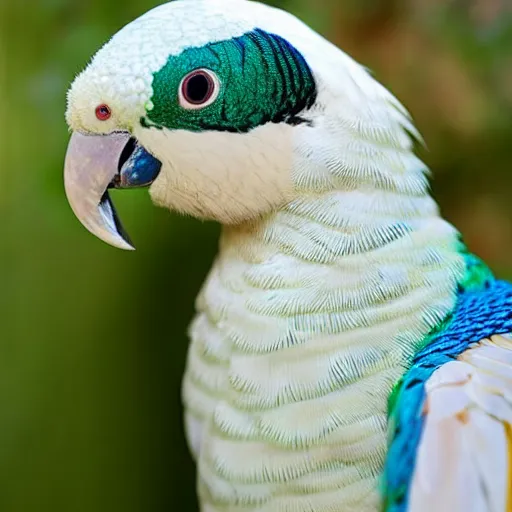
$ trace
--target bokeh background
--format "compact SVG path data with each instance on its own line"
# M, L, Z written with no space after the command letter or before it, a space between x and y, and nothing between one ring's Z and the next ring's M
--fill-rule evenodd
M0 509L4 512L153 512L196 509L193 466L185 445L181 422L180 383L187 348L186 327L193 313L193 300L216 251L218 227L179 217L153 207L145 191L124 192L113 198L139 250L127 253L108 247L87 233L74 217L63 195L62 168L68 134L63 117L67 85L100 45L119 28L158 3L154 0L0 0ZM370 68L409 107L429 147L421 153L434 171L433 189L446 216L459 226L472 250L489 261L499 276L512 278L512 6L508 0L276 0L271 3L291 10Z

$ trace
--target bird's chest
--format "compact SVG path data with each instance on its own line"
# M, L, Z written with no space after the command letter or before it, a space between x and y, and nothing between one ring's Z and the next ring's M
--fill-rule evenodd
M224 281L221 270L213 271L199 301L198 313L190 329L191 342L183 391L186 413L187 432L191 449L197 461L200 496L203 510L315 511L356 509L360 511L379 510L376 483L386 453L386 409L388 392L401 373L396 356L390 348L373 346L367 342L372 330L367 328L364 334L345 333L335 314L284 314L282 299L271 293L264 298L248 294L241 281ZM383 329L376 325L374 335L387 336Z
M453 233L435 221L421 230L392 242L395 231L366 239L367 228L355 225L350 233L314 223L315 228L298 216L276 214L261 226L250 225L223 231L219 256L197 301L197 313L190 330L191 341L183 390L189 444L198 463L198 484L202 511L314 512L341 511L373 512L380 509L377 481L386 455L387 405L389 394L423 340L454 306L456 282L463 270L462 259L444 239ZM351 237L352 231L362 237L360 246ZM438 250L431 249L440 236L443 240Z

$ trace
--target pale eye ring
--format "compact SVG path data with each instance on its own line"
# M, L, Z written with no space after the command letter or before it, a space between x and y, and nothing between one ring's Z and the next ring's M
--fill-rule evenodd
M181 82L179 89L179 102L182 107L189 110L195 110L202 109L212 104L218 97L220 90L220 82L216 74L210 70L202 68L194 70L185 76Z

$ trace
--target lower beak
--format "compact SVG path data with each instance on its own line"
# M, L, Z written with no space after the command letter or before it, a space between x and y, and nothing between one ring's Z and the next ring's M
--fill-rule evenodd
M68 148L65 161L64 180L67 198L76 216L89 231L105 242L122 249L133 250L133 246L122 226L108 192L108 188L132 188L150 185L157 178L162 164L126 133L115 133L108 135L84 135L76 132L72 135Z

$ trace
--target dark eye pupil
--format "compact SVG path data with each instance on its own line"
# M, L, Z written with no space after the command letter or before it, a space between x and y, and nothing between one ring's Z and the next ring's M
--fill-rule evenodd
M213 93L214 86L213 81L209 76L204 73L198 73L193 75L192 75L185 81L183 93L186 100L193 104L201 104L207 101Z

